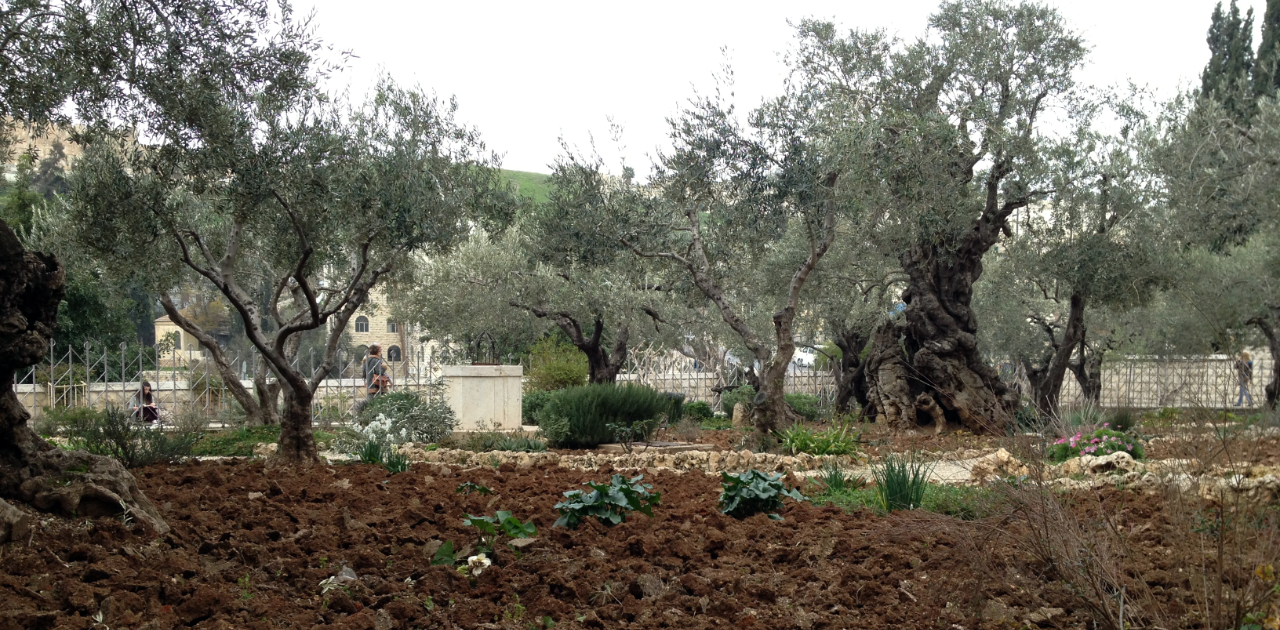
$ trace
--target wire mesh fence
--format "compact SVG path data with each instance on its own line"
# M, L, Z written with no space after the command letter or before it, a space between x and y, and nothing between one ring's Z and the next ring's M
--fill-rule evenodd
M144 381L152 385L153 399L164 420L183 413L201 415L215 427L231 425L244 416L219 368L205 355L163 354L155 348L123 345L111 349L91 343L76 349L52 343L46 359L17 376L14 389L20 403L37 418L48 408L128 406ZM1269 382L1276 367L1273 358L1261 352L1253 361L1252 379L1241 393L1241 378L1233 357L1222 355L1186 357L1127 357L1106 362L1102 369L1101 407L1115 408L1209 407L1258 409L1264 405L1263 384ZM684 394L686 402L704 401L718 409L722 394L747 383L741 366L726 361L714 366L680 354L656 349L641 349L631 353L617 381L644 384L660 391ZM336 363L316 389L312 411L313 419L320 427L349 423L359 402L367 398L361 357L339 352ZM396 390L437 395L443 366L457 361L424 345L406 347L399 360L385 362ZM838 390L832 372L794 364L785 376L785 392L817 395L821 404L830 405ZM232 356L227 360L241 387L254 394L254 374L260 369L254 357ZM1085 403L1079 384L1068 374L1060 399L1065 406ZM308 350L294 359L294 368L309 376L319 368L323 358ZM268 373L263 382L275 382Z

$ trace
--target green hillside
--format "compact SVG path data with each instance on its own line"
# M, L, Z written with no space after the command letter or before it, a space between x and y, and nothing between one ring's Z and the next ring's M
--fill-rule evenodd
M502 173L511 181L516 184L520 195L531 198L534 202L545 202L548 198L550 176L545 174L508 170L503 170Z

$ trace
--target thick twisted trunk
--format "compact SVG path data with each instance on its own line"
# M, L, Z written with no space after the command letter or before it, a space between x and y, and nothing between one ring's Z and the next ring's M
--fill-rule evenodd
M612 356L604 346L602 340L603 322L597 317L591 337L585 339L575 321L567 331L575 346L587 356L589 369L589 384L614 384L628 354L629 329L625 325L620 328L616 336Z
M1077 291L1071 295L1068 317L1063 331L1061 341L1057 339L1052 328L1046 327L1046 333L1049 337L1050 345L1053 350L1043 365L1028 367L1027 372L1032 391L1033 403L1040 414L1044 417L1053 417L1057 415L1061 389L1067 372L1071 365L1071 358L1084 338L1084 314L1087 300Z
M69 517L111 515L127 512L159 534L169 529L147 497L139 490L133 476L116 460L79 451L62 451L37 436L28 426L29 417L13 390L15 372L43 359L56 320L57 308L65 292L65 272L54 257L26 252L12 230L0 221L0 497L22 501L38 509ZM0 542L30 529L29 520L0 499Z
M757 403L753 408L753 422L761 435L769 435L783 425L790 425L802 418L785 401L785 377L795 352L793 326L795 315L795 309L789 306L774 314L773 319L777 349L764 363L762 372L753 384L757 391Z
M861 356L869 341L869 337L858 331L846 331L837 335L834 342L841 351L841 356L837 366L837 393L835 403L836 412L841 414L848 413L851 401L856 401L860 409L867 410L869 402L869 390L866 375L866 365Z
M944 253L934 245L917 246L900 257L908 279L908 287L904 292L905 324L881 328L876 337L874 369L867 367L878 415L886 414L890 423L903 428L933 423L939 431L950 421L976 433L1003 433L1013 417L1018 398L999 378L995 370L983 362L976 343L977 320L971 308L972 287L982 272L981 257L996 237L979 233L953 252Z

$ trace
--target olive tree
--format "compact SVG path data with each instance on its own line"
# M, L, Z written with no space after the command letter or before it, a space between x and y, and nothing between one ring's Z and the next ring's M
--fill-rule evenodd
M151 3L23 0L0 5L0 154L9 155L12 124L29 125L38 131L50 125L74 121L83 125L72 136L78 141L90 141L114 123L148 108L139 92L180 68L214 82L256 73L258 69L311 48L312 42L306 29L292 23L286 12L273 14L267 3L253 0L176 0L159 4ZM125 469L116 461L86 453L64 451L37 437L27 425L28 415L12 393L14 371L38 362L46 352L65 290L65 269L55 256L27 251L12 230L5 224L0 229L0 319L5 322L0 341L0 496L23 500L40 509L81 516L113 514L126 509L157 532L168 531L165 523ZM0 504L0 535L8 536L14 510ZM70 483L64 471L81 470Z
M368 103L354 107L332 101L305 85L291 94L280 94L275 83L247 91L203 84L199 77L186 77L155 101L146 143L98 145L88 151L73 176L64 222L72 241L90 250L118 274L145 268L157 286L172 286L182 279L204 282L219 291L243 323L245 333L280 384L284 398L278 458L285 463L308 463L318 460L311 425L311 404L316 390L335 365L342 333L373 287L411 254L443 252L478 222L502 221L511 199L476 132L455 122L456 104L382 80ZM292 362L300 333L322 329L326 336L322 361L308 374ZM208 335L161 298L174 321L203 341ZM265 299L253 290L264 281L272 289Z
M876 171L879 185L865 205L874 209L860 231L897 260L908 281L902 295L904 319L881 328L869 360L871 402L893 425L910 426L922 421L957 421L974 431L1003 431L1017 399L980 355L977 344L978 319L971 306L974 284L983 273L983 256L1009 232L1013 213L1048 198L1054 185L1046 155L1054 144L1045 132L1046 118L1072 108L1075 73L1085 58L1085 45L1055 10L1037 4L968 0L944 3L930 19L928 33L913 43L894 42L877 33L854 32L841 37L829 23L807 22L800 27L806 67L815 69L813 82L832 107L863 108L864 116L846 119L849 137L872 136L868 152L848 154ZM873 46L888 49L879 56L864 52Z
M1088 313L1096 308L1120 311L1145 303L1173 278L1175 244L1168 242L1164 219L1166 206L1161 187L1143 159L1144 145L1152 139L1138 96L1110 96L1079 109L1075 132L1049 153L1054 192L1049 199L1027 208L1013 223L1014 236L1004 243L1000 273L984 281L995 330L1005 335L985 335L987 353L998 360L1014 360L1025 370L1031 402L1043 416L1056 416L1062 383L1068 371L1075 372L1090 395L1097 393L1089 376L1091 366L1100 363L1106 344L1090 346L1087 340ZM997 312L1013 306L1018 315Z

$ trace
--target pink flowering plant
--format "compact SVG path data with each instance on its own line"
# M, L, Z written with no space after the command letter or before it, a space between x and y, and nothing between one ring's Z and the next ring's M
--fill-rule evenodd
M1135 459L1144 458L1144 448L1138 439L1125 433L1111 429L1106 422L1101 428L1091 431L1081 431L1070 436L1061 438L1050 444L1047 453L1048 458L1055 463L1083 455L1103 456L1122 451L1127 452Z

